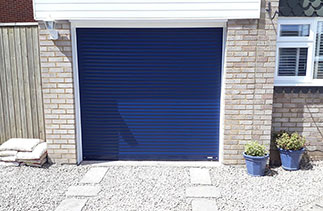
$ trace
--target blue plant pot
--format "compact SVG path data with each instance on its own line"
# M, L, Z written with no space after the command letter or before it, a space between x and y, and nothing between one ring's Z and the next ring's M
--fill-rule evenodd
M256 176L263 176L265 175L265 171L266 165L269 155L263 156L262 157L258 156L253 156L247 155L244 153L243 153L246 163L247 171L249 175Z
M294 171L299 169L299 166L302 155L305 149L303 148L299 150L286 150L279 148L281 161L282 162L282 166L285 170Z

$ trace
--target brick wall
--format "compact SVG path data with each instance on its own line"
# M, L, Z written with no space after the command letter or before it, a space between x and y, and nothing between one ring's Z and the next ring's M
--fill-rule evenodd
M273 132L275 133L284 130L291 132L297 131L307 139L308 144L307 148L310 152L310 156L315 160L323 159L323 89L308 88L298 89L300 88L289 89L276 88L274 95L273 114ZM277 154L274 149L272 158L276 164ZM274 139L272 144L274 146Z
M270 143L272 118L273 84L275 66L276 42L276 32L275 34L276 21L272 21L263 13L261 20L230 20L228 23L226 49L225 103L224 142L224 164L242 164L244 161L242 155L244 144L251 140L256 140L264 144L269 148ZM70 25L66 22L57 25L60 36L59 40L54 41L50 40L46 31L42 25L40 25L40 45L45 114L46 139L49 145L49 156L54 162L63 163L76 163L75 117L73 87L72 61L71 54ZM273 5L273 11L277 10L278 0L275 1L271 1Z
M76 163L76 149L75 126L74 92L72 66L72 55L70 31L70 24L67 22L64 22L55 24L60 36L58 40L50 40L46 30L44 29L44 25L40 24L39 28L40 32L40 46L41 68L42 81L44 104L46 138L48 145L48 152L50 159L57 163Z
M268 149L270 145L273 93L273 85L275 66L276 42L276 20L271 21L268 14L263 13L260 20L228 20L226 51L225 95L224 128L224 164L243 164L244 160L242 155L245 144L251 140L256 140L266 145ZM271 1L273 11L276 11L278 7L278 0Z
M0 22L4 23L13 22L33 22L35 21L33 17L33 11L32 0L0 0Z

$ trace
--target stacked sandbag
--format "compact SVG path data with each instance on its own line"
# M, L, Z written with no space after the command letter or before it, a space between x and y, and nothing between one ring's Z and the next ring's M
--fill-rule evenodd
M16 156L18 152L19 151L11 150L3 150L5 151L0 151L0 161L7 162L15 162L16 160Z
M40 167L47 161L47 143L44 142L37 145L32 152L18 152L16 156L18 162L23 163L29 166Z
M41 167L47 160L47 144L42 141L43 140L37 139L12 138L7 141L0 146L0 161L9 162L13 162L24 163L27 165Z

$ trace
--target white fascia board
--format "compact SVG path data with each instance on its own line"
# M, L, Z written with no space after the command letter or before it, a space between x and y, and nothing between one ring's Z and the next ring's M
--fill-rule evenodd
M71 21L71 23L72 27L81 28L96 28L100 27L105 28L103 27L114 28L172 28L199 27L203 28L204 27L225 27L227 22L227 20L211 20L207 21L205 20L183 21L166 21L168 20L160 21L154 21L150 20L146 21L141 20L139 21L122 21L118 20L120 21Z
M141 20L177 20L208 19L218 20L239 19L256 19L260 18L260 14L261 0L183 0L112 0L39 0L34 0L34 15L36 20L44 20L48 19L59 20Z

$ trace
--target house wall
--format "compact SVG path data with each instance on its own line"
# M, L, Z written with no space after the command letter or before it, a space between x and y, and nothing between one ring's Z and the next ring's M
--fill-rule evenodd
M317 160L323 159L323 88L276 88L274 93L273 116L273 134L284 130L290 132L298 132L306 138L308 144L307 149L312 159ZM277 153L272 146L272 162L275 163L279 162L277 155ZM271 145L274 146L274 139Z
M33 17L33 7L32 0L1 0L0 3L0 23L21 22L33 22L35 21Z
M223 156L225 164L243 164L244 160L242 154L244 150L244 146L248 141L255 140L265 145L269 150L271 135L272 103L273 103L273 88L275 65L276 43L276 32L277 20L271 20L267 14L262 13L260 20L229 20L227 31L225 77L225 103ZM279 0L271 1L272 5L272 11L277 11ZM262 6L267 5L268 1L264 1Z
M264 144L269 148L270 143L272 116L273 88L276 47L275 43L276 37L275 29L276 25L276 20L271 21L264 12L260 20L229 20L227 27L225 78L224 122L223 129L224 127L223 146L223 162L226 164L242 164L244 161L242 155L244 144L251 140L258 140ZM76 141L74 93L72 67L72 59L70 25L68 22L61 22L57 26L60 37L57 41L50 40L48 35L42 24L40 24L40 44L42 75L42 81L44 97L46 135L49 151L49 156L54 162L61 163L76 163ZM277 10L278 4L278 0L272 1L273 11Z
M72 63L72 54L70 28L70 25L68 21L57 23L56 28L60 35L58 40L51 40L43 24L41 22L39 26L40 40L40 50L41 68L42 84L44 103L44 113L46 133L46 140L48 144L48 153L49 157L53 162L60 163L76 163L76 152L75 129L75 114Z

